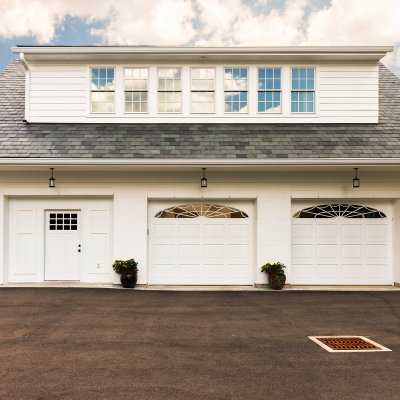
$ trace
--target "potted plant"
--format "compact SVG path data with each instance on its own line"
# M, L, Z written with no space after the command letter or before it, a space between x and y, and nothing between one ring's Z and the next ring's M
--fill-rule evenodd
M120 274L120 279L121 283L124 288L131 288L135 287L137 280L137 273L138 269L137 266L138 264L133 258L128 260L115 260L113 264L113 270L118 274Z
M286 275L285 277L284 271L285 265L279 262L274 262L276 263L267 263L262 266L261 269L262 272L266 272L268 275L268 282L271 288L275 290L281 290L285 284L286 280Z

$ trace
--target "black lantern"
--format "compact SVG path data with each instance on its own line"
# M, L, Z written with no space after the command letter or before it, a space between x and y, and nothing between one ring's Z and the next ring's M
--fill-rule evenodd
M53 175L54 168L50 168L51 173L51 177L49 179L49 187L51 188L55 188L55 180L56 180Z
M357 175L358 171L358 168L354 168L355 173L355 177L353 179L353 188L359 188L360 186L360 180Z
M205 174L206 168L202 168L203 172L203 176L201 180L201 186L202 188L206 188L207 186L207 180L205 176Z

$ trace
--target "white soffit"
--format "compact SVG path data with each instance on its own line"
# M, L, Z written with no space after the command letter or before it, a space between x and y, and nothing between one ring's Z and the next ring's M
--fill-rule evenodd
M301 47L164 47L142 46L18 46L12 48L12 52L22 54L27 62L49 62L70 61L79 62L114 61L133 62L137 61L144 62L177 62L220 63L229 61L242 62L260 62L264 61L273 62L328 62L376 62L393 50L393 46L325 46L311 47L307 46Z

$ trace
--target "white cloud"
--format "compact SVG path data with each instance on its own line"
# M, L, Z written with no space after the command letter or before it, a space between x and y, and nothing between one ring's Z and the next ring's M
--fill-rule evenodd
M331 6L318 10L314 10L308 18L306 30L304 39L302 43L309 45L390 45L400 40L400 1L396 0L332 0Z
M216 45L359 45L393 44L400 41L400 0L394 0L304 0L284 0L281 8L272 8L272 4L277 4L269 0L31 0L0 0L0 37L9 38L21 36L33 36L41 43L51 43L58 27L62 27L64 19L68 15L81 18L85 21L102 21L104 26L100 29L93 29L92 34L99 35L105 44L134 44L177 45L181 44Z

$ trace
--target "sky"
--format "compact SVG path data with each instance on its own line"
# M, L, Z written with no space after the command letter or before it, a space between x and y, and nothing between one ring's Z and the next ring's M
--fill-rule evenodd
M274 46L385 45L394 46L394 50L381 61L400 77L400 0L0 0L0 71L16 57L11 51L13 45L164 45L201 46Z

